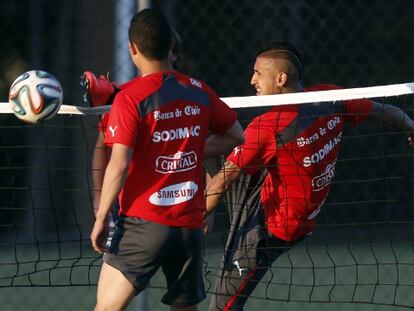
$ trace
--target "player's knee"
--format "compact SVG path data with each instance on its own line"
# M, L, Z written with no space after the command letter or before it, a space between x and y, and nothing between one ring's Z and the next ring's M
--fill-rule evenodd
M125 309L134 296L132 292L131 293L119 292L118 294L114 291L110 292L107 292L104 294L101 293L97 295L97 300L96 305L94 309L94 311L120 311Z

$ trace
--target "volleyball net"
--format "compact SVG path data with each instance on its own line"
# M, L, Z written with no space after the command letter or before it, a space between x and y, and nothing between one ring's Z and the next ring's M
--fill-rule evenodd
M392 129L385 123L368 120L354 127L345 127L341 142L341 148L330 193L317 219L317 226L312 237L301 242L275 262L252 295L248 303L255 299L263 299L279 301L363 303L414 308L414 250L413 245L414 217L413 150L408 146L406 133ZM103 112L109 111L109 106L90 108L64 105L55 118L43 124L27 125L16 119L7 103L0 104L0 238L0 287L63 286L96 285L101 261L100 257L91 250L89 236L94 220L92 204L91 160L98 132L97 125ZM397 106L410 116L414 116L414 83L363 88L264 96L222 98L228 105L238 110L240 123L245 127L256 116L276 105L314 103L324 102L333 104L347 100L365 98ZM212 292L230 230L228 207L233 193L229 193L216 213L214 231L206 238L205 259L205 285ZM253 180L240 185L254 190L258 183ZM151 287L164 287L163 282L153 282ZM216 169L223 164L223 159L218 159Z

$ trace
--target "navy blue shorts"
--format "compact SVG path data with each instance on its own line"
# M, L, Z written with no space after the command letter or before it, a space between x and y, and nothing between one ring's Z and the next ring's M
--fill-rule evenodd
M197 304L206 298L203 280L202 262L203 248L203 229L189 229L177 227L171 227L139 218L121 216L118 220L108 253L104 254L103 261L120 271L132 284L138 294L147 287L148 283L157 270L161 267L167 280L167 292L161 300L164 304L178 306L187 306Z

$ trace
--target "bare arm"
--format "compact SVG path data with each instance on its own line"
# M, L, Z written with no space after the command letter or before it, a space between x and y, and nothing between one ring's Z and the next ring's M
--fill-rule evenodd
M243 144L245 139L243 130L239 122L235 120L235 123L225 132L221 134L214 134L208 137L205 146L205 158L214 157L222 154L226 154L230 152L233 148L239 145Z
M241 175L241 169L236 165L231 162L227 161L222 169L215 175L211 181L207 186L206 191L206 215L210 214L218 205L222 196L236 179Z
M107 148L104 144L104 134L100 131L99 131L92 157L92 173L91 171L92 179L92 190L93 208L95 215L99 207L99 203L105 170L108 163L109 156L107 152Z
M414 121L402 110L398 107L392 105L373 102L373 107L370 113L369 117L378 120L382 121L386 123L394 129L401 131L407 132L408 136L408 141L410 146L414 147Z
M214 224L214 213L210 213L209 215L205 214L204 221L204 235L208 235L212 231ZM205 184L207 185L211 182L212 178L212 175L208 172L210 171L206 170L205 180Z
M111 158L106 169L102 188L102 192L98 211L96 215L96 219L94 227L91 234L91 241L94 249L98 252L101 252L105 250L100 246L100 237L105 227L108 214L112 207L114 200L117 198L118 194L122 188L127 177L130 162L133 152L133 150L126 146L121 144L114 144L112 149Z

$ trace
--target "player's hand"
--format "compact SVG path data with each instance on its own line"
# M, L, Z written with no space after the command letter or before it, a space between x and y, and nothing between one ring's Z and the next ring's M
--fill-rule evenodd
M102 220L97 218L96 220L90 236L91 241L93 249L100 254L108 250L105 247L108 231L107 221L106 220Z
M213 212L211 213L205 213L204 216L204 235L206 236L212 232L214 225L214 214Z

